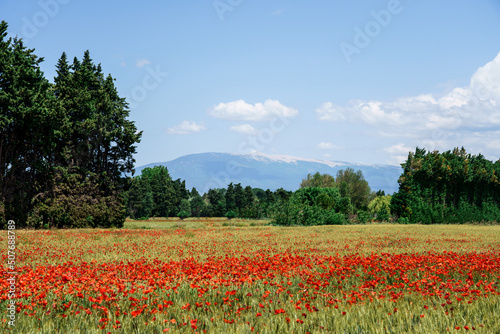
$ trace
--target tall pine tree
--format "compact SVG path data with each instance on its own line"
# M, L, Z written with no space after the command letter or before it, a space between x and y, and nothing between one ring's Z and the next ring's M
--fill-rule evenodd
M19 227L29 225L34 227L47 226L122 226L125 216L123 193L130 183L125 174L132 171L134 162L133 155L141 136L133 122L128 120L129 110L125 99L119 96L111 76L104 76L100 65L95 66L87 50L81 62L77 58L69 65L66 54L61 55L56 67L57 75L52 86L45 77L39 66L43 60L24 46L22 40L7 38L7 22L1 21L0 26L0 224L4 225L7 219L14 219Z
M0 24L0 219L3 226L6 219L14 219L21 226L25 223L32 206L32 199L47 188L48 179L52 169L51 162L54 138L57 134L58 120L59 116L54 108L49 82L45 79L39 65L44 60L34 54L32 50L25 47L22 40L7 38L7 23L3 20Z
M52 177L52 187L37 199L34 215L30 221L30 225L69 226L122 226L126 212L122 195L128 186L128 180L123 174L132 171L134 161L132 155L135 151L135 145L140 139L141 134L132 122L127 119L129 112L125 99L119 97L111 75L105 78L100 65L95 66L87 50L81 62L75 58L71 66L67 63L67 54L63 53L57 64L53 90L56 101L56 109L61 111L62 116L59 135L55 144L56 150L53 158L55 170ZM72 211L80 213L68 216L67 213Z

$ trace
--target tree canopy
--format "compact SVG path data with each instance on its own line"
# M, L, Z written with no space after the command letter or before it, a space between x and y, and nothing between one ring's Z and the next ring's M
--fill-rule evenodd
M350 198L352 204L356 210L361 209L365 209L368 204L370 193L371 191L367 181L365 180L361 170L355 171L351 168L345 168L347 169L338 171L336 176L335 181L339 189L342 196Z
M402 164L403 172L399 179L399 191L392 196L391 203L391 212L399 217L406 217L412 222L430 223L488 221L500 221L499 201L500 195L500 160L494 162L487 160L482 154L474 155L466 152L463 147L441 153L437 151L429 152L417 147L414 153L410 152L406 162Z
M7 39L7 23L3 20L0 24L0 221L3 225L7 219L15 219L19 227L64 226L70 227L121 226L125 218L125 209L122 196L128 185L128 179L124 174L132 172L134 162L133 155L141 136L133 122L128 120L129 110L126 101L118 95L111 74L105 77L100 66L94 64L89 52L85 52L82 61L75 58L70 65L64 52L56 65L57 74L52 85L45 77L39 66L43 59L35 55L33 50L27 49L19 39Z
M317 172L314 174L308 174L306 178L301 181L300 188L316 187L321 188L326 188L335 187L339 189L341 196L350 198L350 200L354 210L365 209L369 202L370 194L371 191L367 181L365 180L361 170L355 171L351 168L347 168L344 170L339 170L337 173L335 178L328 174L321 174Z
M322 188L330 187L334 187L335 185L335 181L334 177L328 174L321 174L317 171L314 175L308 174L306 178L302 180L301 185L300 183L300 188L313 187L324 187Z

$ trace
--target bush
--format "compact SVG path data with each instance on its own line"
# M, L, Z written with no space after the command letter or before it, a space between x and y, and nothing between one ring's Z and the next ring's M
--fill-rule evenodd
M226 212L225 217L229 218L227 219L230 220L233 218L237 217L237 213L235 211L231 210L230 210Z
M190 217L190 213L184 210L180 211L177 215L182 221L184 219Z
M287 203L282 204L279 209L275 212L273 224L285 226L300 225L304 226L321 225L339 225L347 222L344 212L336 212L335 209L340 201L343 206L350 203L349 199L345 200L341 198L337 188L304 188L296 191Z
M388 204L384 203L383 203L380 209L377 213L377 220L381 222L384 221L388 221L390 217Z
M397 219L397 223L402 224L409 224L410 222L408 218L406 217L400 217Z
M371 215L369 212L361 210L361 211L358 212L357 217L357 221L362 224L366 224L367 222L371 221Z
M60 228L64 227L71 228L122 227L126 216L126 212L123 198L120 196L102 196L99 190L97 182L93 182L92 178L83 179L80 175L75 174L71 175L64 175L51 192L41 194L35 198L33 211L28 218L27 224L29 227L40 228L46 226Z

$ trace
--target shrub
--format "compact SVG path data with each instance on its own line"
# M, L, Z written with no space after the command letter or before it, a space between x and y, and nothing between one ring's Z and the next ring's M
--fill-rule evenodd
M371 215L369 212L361 210L361 211L358 212L357 217L357 221L360 223L364 224L371 220Z
M181 211L176 215L182 220L189 217L190 215L190 213L184 210Z
M334 188L303 188L296 191L292 196L288 202L283 204L275 214L273 223L279 225L285 226L298 225L308 226L317 225L334 225L345 224L347 220L344 212L339 212L335 209L339 206L343 208L350 205L349 199L341 198L338 189Z
M381 207L377 213L377 220L381 222L384 221L388 221L390 217L388 204L384 203L383 203Z
M406 217L400 217L397 219L397 223L402 224L409 224L409 219Z
M225 217L229 218L228 219L228 220L232 220L231 219L236 217L237 215L237 214L234 210L230 210L226 212Z

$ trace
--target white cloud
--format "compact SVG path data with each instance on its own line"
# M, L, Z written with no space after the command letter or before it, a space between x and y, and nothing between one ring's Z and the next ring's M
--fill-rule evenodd
M141 60L137 60L136 65L137 67L141 68L152 63L151 62L149 59L139 59Z
M258 131L255 128L248 124L244 124L240 125L231 126L230 129L230 130L238 133L252 135L257 134Z
M391 155L389 159L385 162L389 165L399 166L403 163L405 163L408 157L408 155Z
M414 151L414 149L409 147L402 143L385 148L384 151L385 151L390 154L404 154L407 156L409 152Z
M340 147L332 143L328 142L322 142L318 144L318 148L328 150L336 150L340 149Z
M393 165L400 165L400 164L405 162L408 156L408 153L414 151L414 148L411 148L402 143L401 143L385 148L384 151L390 154L390 159L386 162Z
M339 121L347 118L351 121L362 121L369 124L373 124L401 126L400 130L404 133L437 129L455 129L466 126L468 128L474 127L478 128L495 125L500 127L500 52L494 60L477 70L472 77L468 87L458 87L441 97L437 97L427 94L410 97L402 97L390 102L379 101L375 100L371 101L352 100L345 106L337 106L330 102L323 103L316 111L319 120L328 121Z
M325 102L316 111L318 119L322 121L343 121L355 124L364 123L378 129L380 136L406 139L406 143L392 146L388 149L393 150L418 146L430 150L437 149L441 151L464 145L469 143L485 153L499 153L493 151L494 147L486 143L496 142L495 133L500 127L500 52L495 59L478 69L472 76L469 85L464 87L456 87L438 97L436 94L424 94L416 96L402 97L389 101L372 100L368 101L352 100L344 106L335 105L331 102ZM386 151L395 159L404 154ZM479 132L484 143L480 146L476 139Z
M220 103L209 110L208 113L213 117L220 119L236 121L261 121L268 120L274 117L286 118L295 117L298 113L297 109L290 108L283 105L277 100L272 100L268 99L264 103L248 104L243 100L239 100L227 103Z
M205 129L205 127L203 123L197 124L196 122L188 121L183 121L181 124L167 129L167 133L172 134L190 134L199 132Z
M345 119L346 118L344 114L345 112L345 108L344 108L334 105L330 102L325 102L327 103L323 103L320 107L316 109L316 113L317 113L320 120L331 121L340 121Z
M446 110L455 107L461 107L467 104L468 100L470 97L470 91L466 89L462 88L455 88L453 91L442 97L437 101L442 110Z
M498 103L500 99L500 52L494 60L488 63L484 66L478 69L475 73L471 79L470 84L471 89L478 98L482 100L488 100L495 99Z

